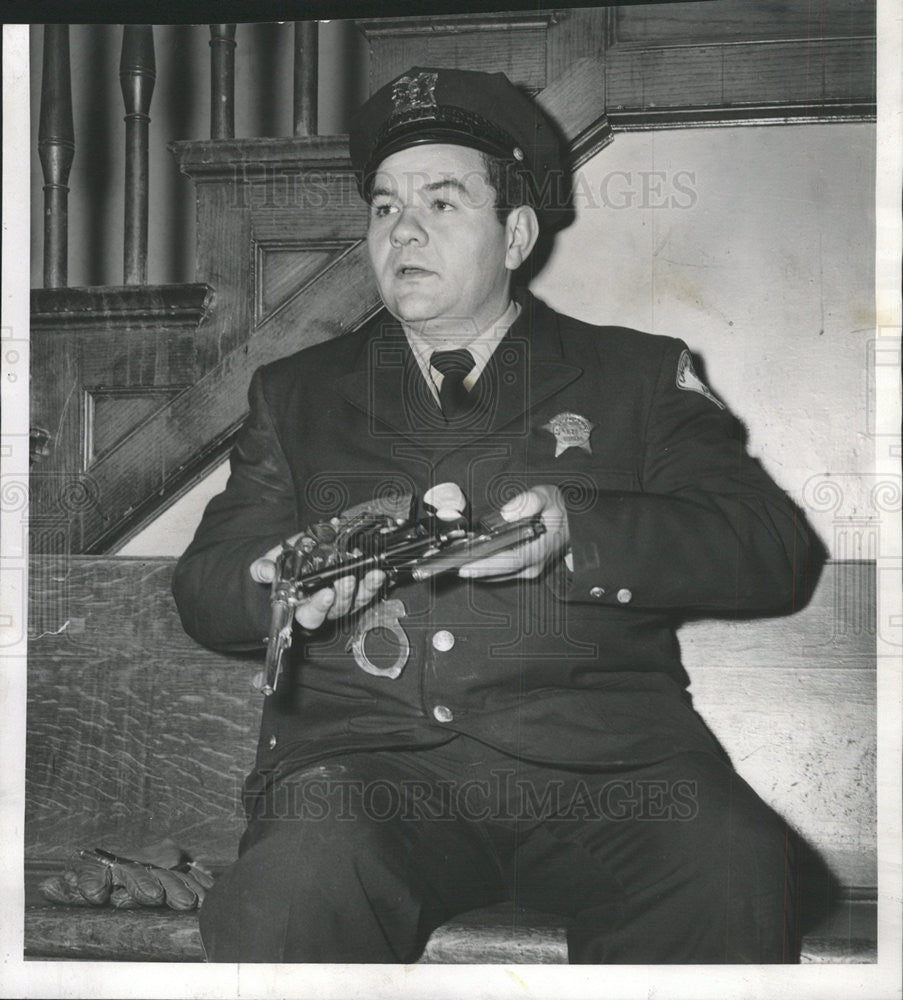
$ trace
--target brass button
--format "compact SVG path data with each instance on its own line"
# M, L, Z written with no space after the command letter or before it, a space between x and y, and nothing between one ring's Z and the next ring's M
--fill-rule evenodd
M626 604L630 602L633 596L631 590L622 587L617 594L617 599L619 603Z
M271 735L269 739L269 745L268 743L270 749L274 749L277 745L277 738L275 735Z
M595 586L590 589L590 595L594 598L602 598L605 594L605 589L600 586Z
M448 723L454 720L453 712L446 706L442 705L436 705L433 710L433 714L437 721L444 723Z
M432 636L432 645L438 651L445 652L451 650L455 643L455 637L453 633L447 630L439 630Z

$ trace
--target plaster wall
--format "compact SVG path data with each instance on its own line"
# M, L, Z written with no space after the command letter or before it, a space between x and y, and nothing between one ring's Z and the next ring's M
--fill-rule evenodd
M873 439L869 436L867 354L874 332L874 125L852 123L678 130L623 134L579 171L575 187L576 221L560 235L552 257L532 289L556 308L591 322L619 324L683 338L692 349L711 388L748 427L750 450L805 510L835 558L872 558L850 526L874 516ZM186 546L208 499L223 488L228 472L224 464L120 550L127 555L177 555Z

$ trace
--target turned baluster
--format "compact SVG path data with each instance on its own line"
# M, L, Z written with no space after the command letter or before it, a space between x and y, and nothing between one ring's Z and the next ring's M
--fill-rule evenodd
M75 151L70 72L69 27L63 24L45 24L44 29L42 84L38 150L44 178L44 285L48 288L66 287L68 278L67 266L68 246L68 180Z
M235 53L236 44L235 39L236 24L214 24L210 26L211 70L211 139L234 138L234 127Z
M295 136L312 136L317 134L318 27L318 21L295 22L294 79L294 102L293 115Z
M128 25L124 27L120 69L120 82L126 110L125 207L124 238L124 281L127 285L147 283L148 223L148 178L149 110L156 77L153 32L150 26Z

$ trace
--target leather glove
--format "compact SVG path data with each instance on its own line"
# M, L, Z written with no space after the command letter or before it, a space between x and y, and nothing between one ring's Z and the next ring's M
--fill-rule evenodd
M169 840L134 852L135 857L122 857L97 848L79 851L79 860L61 875L53 876L40 883L39 890L46 899L63 904L82 906L103 906L109 904L118 908L157 907L165 906L178 911L194 910L202 905L206 892L213 884L212 874Z

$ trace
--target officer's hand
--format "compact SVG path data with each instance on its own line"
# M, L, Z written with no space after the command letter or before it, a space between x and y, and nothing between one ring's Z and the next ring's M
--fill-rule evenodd
M569 531L566 507L560 489L552 485L539 485L520 494L501 507L500 513L508 522L540 514L546 529L545 533L538 538L497 554L467 564L459 570L460 577L484 579L488 582L498 582L511 579L532 579L539 576L549 562L555 560L565 552L569 544Z
M304 628L311 631L318 629L327 619L332 620L364 607L371 602L381 589L385 581L385 573L380 570L370 570L355 588L355 577L349 576L337 580L333 586L320 589L299 604L295 611L295 620ZM276 559L282 548L282 544L275 546L262 557L254 561L250 567L250 575L257 583L270 584L275 576ZM300 537L300 533L286 540L291 545Z

